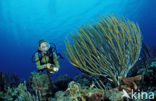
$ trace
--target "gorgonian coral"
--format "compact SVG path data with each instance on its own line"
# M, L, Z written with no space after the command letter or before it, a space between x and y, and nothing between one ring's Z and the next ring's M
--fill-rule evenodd
M119 86L121 81L121 78L127 76L129 70L133 67L137 60L138 60L142 44L141 35L140 29L138 25L133 22L128 20L129 19L126 20L122 17L117 17L113 15L110 15L106 17L101 17L98 22L94 22L93 25L89 24L86 26L79 27L79 29L77 32L76 30L74 34L71 34L73 40L70 43L68 39L65 43L67 52L66 51L66 56L70 62L72 64L78 68L95 75L100 75L108 78L115 86Z

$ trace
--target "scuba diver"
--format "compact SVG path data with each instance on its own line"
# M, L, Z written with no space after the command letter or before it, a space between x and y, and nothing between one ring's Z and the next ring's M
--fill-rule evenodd
M38 50L34 55L36 56L33 56L35 59L34 63L35 61L37 68L39 72L43 72L45 69L47 73L55 73L59 71L60 67L58 59L59 58L63 59L62 55L59 53L57 53L55 44L53 48L51 45L51 44L44 40L40 40L39 43Z

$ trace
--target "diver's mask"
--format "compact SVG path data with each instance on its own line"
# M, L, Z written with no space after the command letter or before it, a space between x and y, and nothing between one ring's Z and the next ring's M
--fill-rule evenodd
M47 42L42 42L40 45L40 50L43 52L47 52L49 49L50 48L50 44Z

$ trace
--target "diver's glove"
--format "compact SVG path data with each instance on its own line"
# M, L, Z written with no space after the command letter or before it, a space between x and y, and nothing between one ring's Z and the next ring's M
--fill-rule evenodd
M53 67L53 70L56 72L60 71L59 70L59 68L57 67Z
M52 64L48 63L46 64L46 68L50 69Z
M47 64L48 72L51 73L55 73L59 71L59 67L54 66L56 65L51 64Z

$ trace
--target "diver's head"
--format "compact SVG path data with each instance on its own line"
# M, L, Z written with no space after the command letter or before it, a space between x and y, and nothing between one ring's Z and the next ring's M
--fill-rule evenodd
M39 43L39 49L40 51L45 53L46 52L49 50L50 46L50 44L45 40L40 40Z

